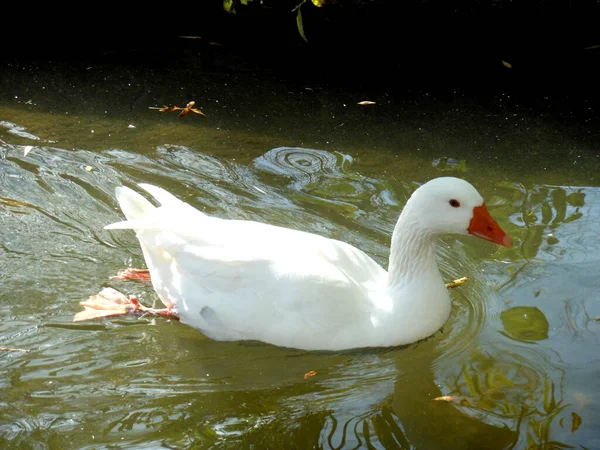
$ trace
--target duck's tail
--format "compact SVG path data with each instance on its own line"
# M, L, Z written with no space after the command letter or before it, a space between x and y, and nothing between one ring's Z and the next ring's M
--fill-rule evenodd
M156 208L156 207L140 194L129 188L124 186L116 187L116 197L120 207L127 219L128 220L137 220L145 217Z
M104 227L106 229L161 229L164 224L164 219L170 216L168 213L160 215L160 219L156 213L157 207L137 192L125 186L116 187L116 197L121 208L127 220L111 224ZM142 183L138 185L150 194L158 201L165 210L178 210L192 208L162 188L148 184Z
M169 308L173 307L173 303L156 268L171 264L173 256L186 241L178 235L179 227L184 227L198 217L207 218L204 214L191 207L163 189L147 184L138 185L150 194L161 204L157 207L137 192L127 187L117 187L116 192L116 198L127 220L107 225L104 229L130 229L135 230L148 270L144 271L131 269L118 275L116 279L141 279L152 282L162 302ZM122 307L104 308L111 310L110 314L121 311ZM94 304L90 304L91 309L102 310L102 308L94 308ZM92 316L97 313L91 312ZM139 276L144 273L143 277ZM109 305L113 306L114 302Z

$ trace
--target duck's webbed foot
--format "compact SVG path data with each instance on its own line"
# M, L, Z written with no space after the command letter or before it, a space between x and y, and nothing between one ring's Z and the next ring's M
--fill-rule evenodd
M116 276L110 277L110 280L117 281L121 281L130 280L146 282L151 282L150 273L148 269L139 269L130 268L119 271Z
M141 316L146 315L155 316L159 316L174 320L180 320L174 309L166 308L159 309L146 307L140 303L136 296L132 296L128 297L112 288L104 288L99 294L92 296L87 300L80 303L84 308L84 311L77 313L73 319L74 322L83 321L99 318L127 315L136 315Z

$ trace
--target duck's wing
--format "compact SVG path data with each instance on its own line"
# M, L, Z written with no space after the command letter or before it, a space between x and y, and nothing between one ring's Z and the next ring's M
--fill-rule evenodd
M149 184L139 184L142 188L151 194L162 206L156 207L138 193L127 187L117 187L117 200L128 220L108 225L104 229L132 229L136 231L143 247L151 247L165 251L172 257L180 254L192 259L199 258L215 265L219 263L238 265L245 263L275 263L282 272L299 271L303 274L311 264L326 264L359 283L373 279L381 275L383 269L364 252L344 242L297 230L247 220L227 220L208 216L182 201L163 189Z
M209 217L159 188L145 185L141 186L163 204L158 208L130 189L121 187L117 197L129 220L108 226L109 229L130 228L135 230L142 247L155 289L165 304L175 304L182 315L185 308L197 315L207 306L212 311L223 305L227 306L219 315L220 320L238 324L247 316L258 313L272 317L271 323L293 312L310 326L318 326L324 320L343 320L349 314L364 315L368 293L385 275L385 271L365 253L346 243L299 231L250 221L227 220Z
M198 328L211 337L230 340L253 339L285 346L309 348L308 340L315 339L314 348L329 340L339 339L370 319L372 308L371 293L384 286L385 272L365 254L344 243L256 223L211 220L203 222L201 231L211 237L197 236L198 228L184 226L161 231L141 230L137 234L143 248L155 290L165 304L175 306L183 322Z

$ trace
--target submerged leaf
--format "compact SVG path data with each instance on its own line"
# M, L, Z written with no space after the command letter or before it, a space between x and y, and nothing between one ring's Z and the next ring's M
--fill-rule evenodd
M582 418L577 414L578 413L572 412L572 423L571 432L574 433L580 426L582 422Z
M467 390L470 395L471 396L475 396L480 394L479 388L478 390L473 379L469 373L465 365L462 368L462 372L463 378L467 388Z
M27 202L19 201L7 198L1 197L0 198L0 205L4 205L9 206L21 208L21 207L28 208L34 208L32 207L34 206Z
M493 376L493 386L502 387L510 387L515 385L514 380L511 379L505 374L501 371L494 371Z
M544 383L544 411L548 414L552 412L556 407L555 392L555 388L554 383L550 384L547 378L545 378Z
M510 69L512 68L512 66L509 62L502 60L502 64L506 67Z

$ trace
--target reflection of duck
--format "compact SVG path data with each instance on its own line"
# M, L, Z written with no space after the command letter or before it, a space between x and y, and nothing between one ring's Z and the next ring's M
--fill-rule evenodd
M474 187L464 180L446 177L430 181L415 191L402 212L392 236L389 273L361 250L346 243L303 232L250 221L226 220L210 217L155 186L141 184L162 206L157 208L137 193L127 187L117 188L117 199L128 220L107 226L108 229L135 229L140 242L155 290L170 312L208 336L220 340L257 340L288 347L331 350L371 346L394 346L413 342L431 335L445 323L450 313L450 298L437 267L435 250L437 238L444 233L470 234L510 247L511 240L490 216L481 197Z

